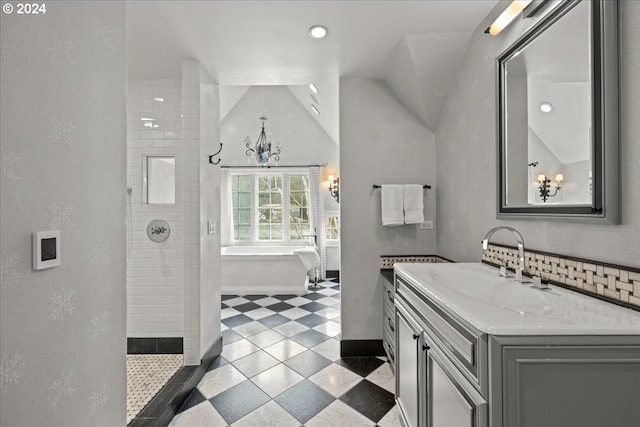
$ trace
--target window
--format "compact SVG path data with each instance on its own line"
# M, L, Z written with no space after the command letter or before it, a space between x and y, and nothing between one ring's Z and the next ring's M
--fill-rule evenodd
M240 172L232 172L232 199L234 240L238 242L263 242L276 241L283 242L307 240L310 233L310 207L309 178L307 172L289 170L281 173L261 172L244 173Z
M339 240L339 218L337 214L331 214L325 216L325 236L326 240L331 241L335 241Z
M147 156L146 160L143 164L144 170L144 176L143 185L147 187L145 193L146 198L145 202L148 204L175 204L175 157L171 156Z

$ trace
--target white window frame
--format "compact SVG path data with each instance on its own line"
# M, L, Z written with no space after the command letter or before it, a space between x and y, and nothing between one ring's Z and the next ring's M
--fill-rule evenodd
M309 171L305 168L279 168L276 170L251 169L241 168L236 169L230 168L230 172L231 176L247 175L251 176L250 183L250 189L251 199L250 204L251 240L235 240L235 233L232 233L230 245L235 246L267 246L275 244L286 246L296 246L307 243L306 239L291 240L289 227L290 221L290 209L289 176L294 175L301 175L306 176L309 180ZM259 240L258 208L258 176L282 176L282 221L282 232L283 238L280 240ZM311 218L311 206L309 206L309 214Z
M325 210L324 215L324 227L323 227L325 234L325 239L326 247L338 247L340 243L340 215L339 210ZM328 239L326 235L326 221L328 217L332 217L334 216L338 218L338 229L339 239Z

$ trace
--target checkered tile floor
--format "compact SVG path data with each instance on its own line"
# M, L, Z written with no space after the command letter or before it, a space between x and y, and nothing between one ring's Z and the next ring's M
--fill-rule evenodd
M222 297L223 352L206 374L172 421L170 426L223 426L296 427L361 426L402 427L399 413L394 401L394 378L389 365L384 358L339 358L340 323L340 299L339 284L328 281L321 284L319 289L302 296L290 295L251 295Z

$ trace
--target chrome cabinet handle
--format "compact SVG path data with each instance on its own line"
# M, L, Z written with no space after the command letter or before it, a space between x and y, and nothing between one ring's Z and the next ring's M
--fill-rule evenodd
M424 351L430 350L430 346L425 343L425 344L422 345L423 352Z

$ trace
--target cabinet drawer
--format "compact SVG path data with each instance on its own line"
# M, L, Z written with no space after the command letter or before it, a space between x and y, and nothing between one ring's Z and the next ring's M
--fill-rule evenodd
M484 394L487 390L485 365L486 344L486 337L481 333L464 324L448 314L439 306L424 295L408 280L396 275L396 299L400 300L411 308L417 318L423 325L425 331L449 356L458 367Z

